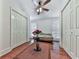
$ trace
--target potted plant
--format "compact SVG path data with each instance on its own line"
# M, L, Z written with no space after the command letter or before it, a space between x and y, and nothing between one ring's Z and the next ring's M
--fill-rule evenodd
M38 30L33 31L33 34L36 36L32 38L36 41L36 48L33 50L37 51L41 51L41 48L39 46L39 42L38 44L39 39L40 39L38 35L43 31L36 29Z

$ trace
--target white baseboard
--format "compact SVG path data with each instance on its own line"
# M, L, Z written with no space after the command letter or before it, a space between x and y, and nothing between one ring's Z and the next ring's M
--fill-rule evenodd
M25 42L23 41L22 41L13 46L11 46L11 49L13 49L19 46L24 43L26 43L26 40ZM28 40L27 42L29 42Z
M20 45L26 42L23 41L19 43L18 43L15 45L5 49L0 51L0 57L8 53L14 48L15 48Z
M77 59L79 59L78 56Z
M72 51L71 54L72 59L79 59L77 56L76 57Z
M74 53L70 51L69 52L66 48L64 49L72 59L79 59L75 54L74 56Z
M0 51L0 57L6 54L11 51L11 48L10 47L3 50Z

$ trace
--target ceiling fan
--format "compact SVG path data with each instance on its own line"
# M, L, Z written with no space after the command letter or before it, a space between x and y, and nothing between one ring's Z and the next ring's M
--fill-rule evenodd
M44 7L44 6L48 4L51 0L46 0L43 4L43 1L39 0L33 0L33 2L36 7L35 9L38 15L42 12L44 11L48 11L50 10Z

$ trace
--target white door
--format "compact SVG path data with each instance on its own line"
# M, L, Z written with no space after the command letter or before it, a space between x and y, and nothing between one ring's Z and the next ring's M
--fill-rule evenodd
M76 25L75 36L77 48L76 51L77 49L77 56L79 59L79 0L75 0L75 5L74 10L75 8L75 13L76 17L75 15L76 24L74 25Z
M79 49L78 51L79 47L78 45L79 45L78 41L79 43L79 0L73 0L71 1L70 10L70 24L71 36L71 54L74 56L79 58Z
M28 24L27 19L28 18L26 18L22 15L18 14L20 13L15 13L17 17L16 20L16 28L17 26L16 31L17 35L16 39L17 37L16 44L17 46L22 44L26 42L27 38L28 35L25 34L29 34L26 32L29 30L26 29Z
M67 52L71 55L73 59L77 59L78 58L79 59L79 0L71 0L69 4L65 9L63 12L63 46Z
M70 32L71 34L70 29L70 6L69 4L63 12L63 46L66 51L69 52L70 52L70 34L71 36ZM71 53L69 53L69 54L70 54Z
M17 35L16 33L17 33L16 29L17 29L16 25L17 25L16 19L17 21L16 16L16 15L12 10L11 12L11 48L12 48L16 47L16 43L17 37L16 39Z
M11 12L11 48L13 48L18 46L28 41L28 19L24 16L17 12L13 10Z

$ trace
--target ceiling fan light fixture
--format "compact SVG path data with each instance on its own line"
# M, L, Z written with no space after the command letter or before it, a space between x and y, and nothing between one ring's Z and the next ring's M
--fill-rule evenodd
M49 11L49 9L43 7L48 4L51 0L46 0L43 4L43 1L41 0L33 0L34 4L38 7L35 8L35 11L39 14L43 12L44 11ZM38 1L38 2L37 3L37 1Z
M40 10L41 13L43 11L41 7Z
M35 11L40 12L40 10L38 9Z
M43 11L42 8L40 8L35 11L39 12L42 12Z

